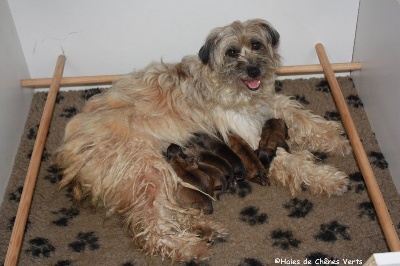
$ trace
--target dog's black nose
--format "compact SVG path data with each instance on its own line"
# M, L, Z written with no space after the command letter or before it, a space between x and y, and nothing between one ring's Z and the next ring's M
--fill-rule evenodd
M258 68L260 67L250 66L248 67L247 68L247 72L248 76L252 78L256 78L260 76L261 74L261 70Z

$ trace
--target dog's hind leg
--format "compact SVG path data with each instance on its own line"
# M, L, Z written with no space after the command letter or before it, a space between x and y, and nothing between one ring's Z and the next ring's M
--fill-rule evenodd
M70 142L62 150L58 157L63 160L64 177L62 187L72 183L75 189L74 196L78 201L89 195L94 206L105 205L109 215L116 213L121 215L130 230L135 241L143 250L151 254L159 254L163 257L170 258L174 261L181 262L195 260L203 260L209 258L210 248L209 237L204 233L199 235L199 230L206 232L213 237L224 236L227 232L218 224L209 220L202 228L198 225L203 217L199 217L199 211L192 209L187 210L182 208L176 203L175 195L179 179L172 168L158 152L143 143L132 141L119 143L109 137L108 141L114 150L105 145L88 145L81 141L85 149L75 146ZM78 156L83 163L79 164L72 160ZM204 235L204 239L200 235Z
M351 150L350 142L344 137L344 131L340 123L333 121L329 121L320 116L311 113L311 111L304 109L301 104L287 96L277 94L274 101L275 105L276 117L284 120L288 126L290 139L289 142L293 142L300 146L303 149L320 152L325 152L343 156L349 154Z
M270 175L273 177L285 186L288 186L293 196L300 190L303 183L308 186L311 194L324 194L329 196L334 195L340 195L347 191L348 181L347 175L343 172L330 165L318 164L315 162L315 158L309 151L298 151L291 153L289 153L282 148L277 148L276 156L273 160L270 169Z
M226 236L226 230L219 224L211 220L203 220L198 210L191 209L187 210L182 208L175 202L174 195L177 188L176 177L172 169L163 158L150 159L151 163L143 168L143 175L139 177L140 182L135 185L137 193L135 197L130 198L130 201L122 211L137 243L146 251L152 254L161 254L162 257L169 257L174 261L178 262L193 261L191 260L199 261L207 259L210 255L210 250L209 235L213 238ZM123 192L119 191L120 197L123 196Z

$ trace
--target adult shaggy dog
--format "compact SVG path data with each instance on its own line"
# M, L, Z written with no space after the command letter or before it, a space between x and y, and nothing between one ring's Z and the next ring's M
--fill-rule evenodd
M301 105L287 96L275 94L274 86L275 74L280 59L277 49L280 34L267 22L259 19L235 23L212 30L198 55L185 57L177 64L154 63L142 70L125 76L116 82L112 88L90 99L82 112L71 119L66 128L64 141L57 153L56 159L64 174L60 187L72 184L74 197L77 202L88 196L94 205L104 206L109 212L122 215L130 229L135 240L148 253L169 257L175 261L202 260L209 256L210 243L216 238L223 238L228 235L222 225L206 217L197 210L181 208L174 197L178 184L188 186L173 170L161 153L172 143L183 146L197 133L221 136L228 144L230 133L243 139L255 150L259 142L262 127L269 118L280 118L287 122L291 144L299 149L291 148L291 155L283 149L278 150L270 169L271 175L295 192L304 181L313 193L340 194L346 190L346 175L331 166L315 164L312 155L306 150L345 154L350 151L349 143L342 135L342 128L337 122L328 121L303 109ZM248 176L252 179L260 177Z

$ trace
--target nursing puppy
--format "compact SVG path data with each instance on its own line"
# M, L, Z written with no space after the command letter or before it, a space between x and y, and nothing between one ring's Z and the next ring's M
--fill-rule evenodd
M153 63L142 70L125 76L118 80L111 89L90 98L82 112L71 119L67 126L63 143L57 152L56 159L64 175L60 183L61 188L74 183L74 196L77 201L89 196L94 205L104 205L110 214L117 213L123 217L137 244L148 253L169 257L174 261L204 260L210 256L210 242L217 238L226 238L227 232L222 225L201 214L199 210L181 208L174 198L178 184L184 184L162 154L172 142L183 146L198 132L214 135L220 134L227 143L230 132L238 135L255 150L259 142L262 126L269 118L281 118L288 124L290 140L303 150L289 154L279 149L270 169L272 176L290 188L293 193L300 189L299 183L306 182L314 193L341 194L346 190L347 182L346 175L332 167L322 167L312 162L308 150L344 155L350 151L349 142L341 135L343 128L336 122L326 120L307 111L297 102L287 96L275 94L275 72L279 64L278 44L280 35L268 22L258 19L242 22L236 21L229 25L212 30L197 55L184 57L181 62L175 64L163 63Z
M227 159L219 155L200 146L191 144L185 151L191 156L197 158L199 162L205 165L210 165L214 167L219 169L223 174L227 184L227 187L233 187L236 183L236 179L234 169Z
M288 133L288 129L285 122L281 119L272 118L266 121L262 129L261 137L258 148L256 151L257 156L265 168L268 169L270 166L274 157L276 156L276 152L278 147L284 148L286 152L289 152L289 147L286 141L289 138Z
M186 187L179 183L175 194L175 198L179 205L184 208L192 208L201 210L206 214L210 214L213 212L212 199L209 197L213 196L214 188L214 183L212 179L198 168L198 161L194 158L187 158L186 154L184 154L180 146L171 143L167 150L167 159L178 176L185 182L193 186L195 188Z
M186 151L191 154L198 158L203 162L216 167L223 171L226 174L228 183L232 186L237 181L241 181L247 177L246 169L244 164L241 158L220 138L215 136L211 136L206 134L196 134L189 145Z

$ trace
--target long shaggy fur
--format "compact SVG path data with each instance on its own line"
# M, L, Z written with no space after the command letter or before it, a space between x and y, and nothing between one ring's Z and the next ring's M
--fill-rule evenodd
M265 20L251 20L244 22L235 22L227 26L214 29L209 35L198 56L186 56L178 64L154 63L142 70L123 77L114 84L112 88L90 99L82 112L71 119L66 128L64 141L57 153L56 160L64 172L61 187L72 184L76 202L88 196L95 206L104 206L110 212L122 215L135 240L146 252L171 258L175 261L202 260L209 257L209 245L214 239L227 237L227 233L221 224L207 218L197 210L181 208L174 197L178 183L187 186L164 159L162 153L172 143L184 146L197 133L220 135L227 141L229 133L235 133L245 140L253 149L257 148L263 123L270 118L282 118L287 123L291 140L305 149L344 154L349 151L348 143L340 134L342 128L335 122L329 122L305 110L296 102L285 96L274 94L274 73L279 64L279 55L277 51L279 35ZM295 176L294 172L306 172L300 168L316 165L302 164L288 165L287 154L277 153L274 168L278 179L295 191L299 183L320 184L323 188L314 191L329 194L340 194L344 189L345 183L332 185L318 181L324 179L344 179L335 175L319 176L307 182L304 175L298 174L293 184L288 175ZM304 160L304 155L295 154L289 155ZM327 172L337 172L333 168Z

